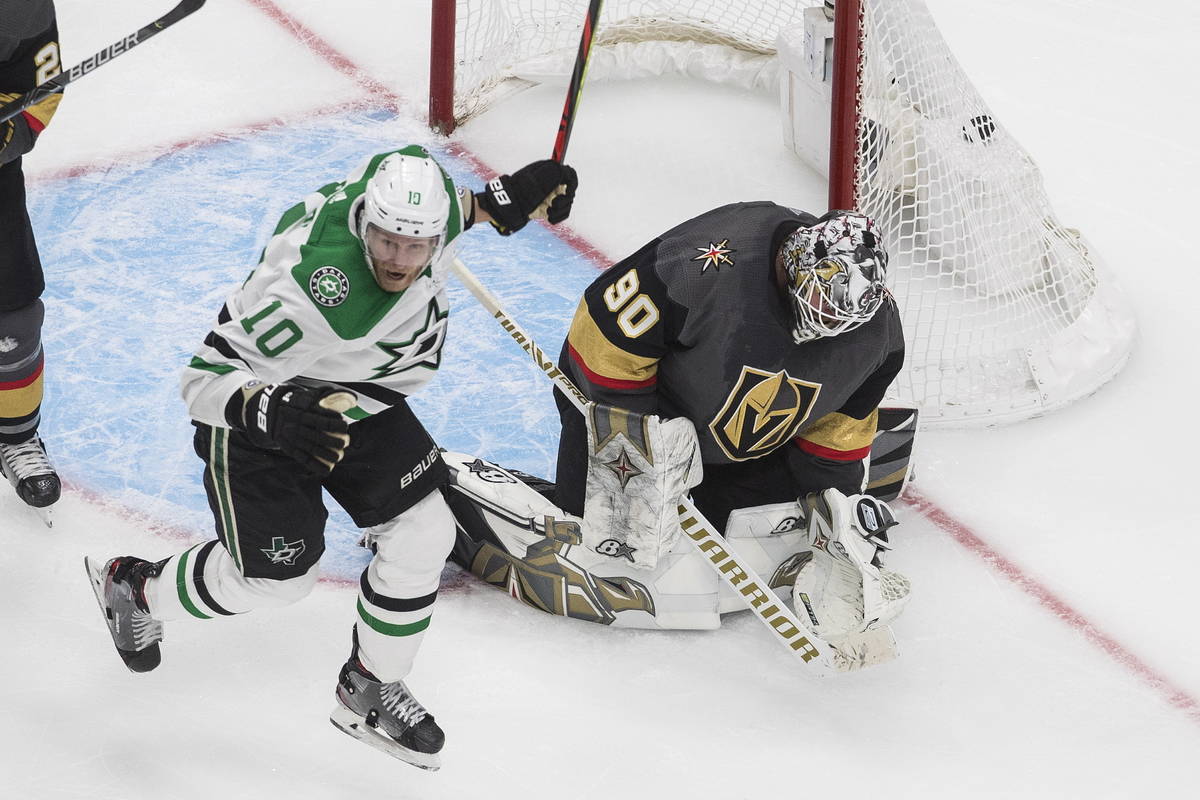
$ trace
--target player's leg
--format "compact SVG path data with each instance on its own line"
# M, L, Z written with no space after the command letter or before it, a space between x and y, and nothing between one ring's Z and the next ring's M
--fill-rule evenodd
M0 324L0 468L25 503L36 508L44 508L59 500L60 481L49 460L38 432L43 391L43 353L41 338L44 309L39 298L44 288L42 269L25 203L24 179L19 159L0 166Z
M791 501L798 497L797 488L787 466L783 447L761 458L729 464L705 464L703 481L692 489L691 496L696 506L710 523L720 532L724 533L729 516L733 510Z
M555 388L554 396L559 412L561 426L556 469L554 502L557 506L568 513L577 516L583 516L586 495L588 439L585 417Z
M454 541L455 525L440 490L448 472L437 447L406 404L374 417L355 423L346 457L327 483L328 490L362 529L375 556L361 576L351 655L339 676L336 706L330 720L340 729L421 768L437 769L445 734L404 683L431 620L443 567Z
M132 556L122 556L88 567L115 643L127 665L136 672L155 668L159 661L158 645L164 621L189 618L206 620L296 602L313 590L318 578L318 562L324 549L323 531L327 513L321 498L321 479L305 471L297 462L279 453L252 446L243 435L225 428L196 424L195 449L206 465L204 480L219 539L194 546L156 563Z

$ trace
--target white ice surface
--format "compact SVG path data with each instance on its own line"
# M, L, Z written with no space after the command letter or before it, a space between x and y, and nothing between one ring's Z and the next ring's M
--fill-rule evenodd
M49 532L5 490L0 501L0 798L518 798L842 796L907 797L1181 798L1195 796L1200 654L1194 619L1196 512L1190 507L1190 467L1200 442L1194 422L1197 252L1190 240L1200 212L1195 84L1200 9L1181 0L1135 6L1114 0L930 0L942 31L996 113L1036 157L1062 220L1083 230L1117 273L1137 311L1141 337L1128 368L1100 393L1055 415L1002 429L924 436L918 489L1145 666L1143 672L1106 652L937 524L906 507L894 565L913 578L915 598L896 628L905 651L899 662L856 676L817 683L808 679L744 615L712 633L632 633L546 617L489 588L454 578L443 594L410 683L449 733L442 772L424 774L351 741L323 721L348 644L354 589L344 581L329 581L297 607L216 622L169 625L162 668L149 675L128 674L112 651L82 571L83 554L164 556L209 534L203 515L172 516L172 482L157 498L92 490L77 471ZM263 214L224 220L188 186L210 144L186 160L145 156L234 134L285 176L253 174L253 192L281 186L290 172L320 171L256 131L285 129L365 100L364 79L336 70L248 0L212 0L194 18L79 82L26 165L35 202L84 187L98 199L38 231L47 248L67 248L76 235L100 272L125 237L135 243L147 228L190 256L228 260L231 283L252 258L219 241L196 241L188 224L252 237L295 196L263 196ZM588 86L569 153L583 181L571 228L613 259L690 214L730 200L763 197L819 209L825 189L782 148L774 101L707 85L665 80ZM400 98L402 115L420 118L427 62L426 4L295 1L276 4ZM505 171L549 152L562 101L559 91L533 88L465 127L454 137L490 167ZM64 62L73 63L161 13L166 2L59 0ZM141 354L108 345L125 334L110 314L59 305L47 333L145 370ZM165 404L145 436L179 440L180 470L191 469L182 406ZM146 342L153 352L186 354L202 332L181 329L216 312L219 293L202 309L180 309L178 341ZM94 423L87 414L45 426L46 439L66 458ZM115 179L145 165L176 173L139 198ZM1149 669L1193 703L1189 714L1143 677ZM88 376L56 374L49 360L47 393L70 391ZM147 286L147 305L170 303L171 283ZM516 284L551 293L558 276L538 274ZM499 429L477 432L481 452L510 434ZM530 384L533 409L545 388ZM396 132L421 130L401 119ZM112 236L95 235L107 218Z

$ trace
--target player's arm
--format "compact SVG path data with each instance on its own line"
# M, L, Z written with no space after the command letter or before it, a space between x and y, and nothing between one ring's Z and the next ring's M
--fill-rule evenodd
M11 101L57 75L61 72L56 21L52 20L48 29L19 43L8 58L0 58L0 105ZM0 164L8 163L32 150L38 136L49 123L60 103L62 95L58 93L47 97L0 125Z
M348 425L341 414L355 406L354 394L333 387L315 388L295 384L290 381L331 350L332 335L321 319L286 294L267 296L235 316L226 304L222 309L215 326L184 371L181 389L193 420L244 432L253 444L263 448L280 450L316 473L327 472L342 458L349 440Z
M904 351L901 343L888 354L879 367L862 383L841 408L822 417L804 429L793 441L788 460L800 496L834 487L846 495L861 493L865 471L865 460L869 454L877 430L879 406L888 388L902 367Z
M609 269L586 290L575 313L564 348L562 366L569 371L585 394L594 401L646 414L658 411L658 363L674 343L686 317L686 309L669 298L665 283L656 271L656 241Z
M489 223L502 235L506 236L523 228L530 219L545 218L552 224L557 224L569 217L578 182L575 170L570 166L551 160L541 160L527 165L511 175L502 175L492 179L481 192L460 192L460 199L465 213L467 229L476 223Z
M270 276L290 275L303 258L304 248L312 234L312 224L323 206L344 187L344 183L331 183L310 194L285 212L262 251L258 266L220 309L216 322L183 372L181 384L183 398L193 419L210 425L234 427L236 415L231 404L245 383L256 380L265 384L283 382L302 374L316 361L338 348L340 341L306 293L293 281ZM359 175L368 167L370 158L357 167Z

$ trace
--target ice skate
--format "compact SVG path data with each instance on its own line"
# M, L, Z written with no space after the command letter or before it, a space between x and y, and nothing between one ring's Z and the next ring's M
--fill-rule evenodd
M17 444L0 444L0 468L23 502L35 510L48 527L53 525L49 507L59 500L61 492L60 479L50 462L40 436L35 435L31 440Z
M382 683L364 668L355 655L341 669L336 694L337 704L329 716L333 725L349 735L412 765L431 771L441 768L439 753L443 746L445 737L441 728L401 681Z
M101 568L85 556L85 567L116 649L127 667L133 672L147 672L157 667L161 659L159 643L163 638L163 624L150 615L144 593L145 580L158 574L161 566L132 556L109 559Z

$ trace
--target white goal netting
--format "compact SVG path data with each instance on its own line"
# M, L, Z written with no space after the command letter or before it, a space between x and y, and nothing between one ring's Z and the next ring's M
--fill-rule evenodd
M1105 271L1079 233L1062 225L1050 207L1036 164L988 109L941 37L923 0L863 0L856 180L857 207L881 225L892 260L890 282L902 312L908 346L907 364L892 391L922 407L924 423L993 423L1035 416L1089 394L1114 375L1127 360L1134 333L1134 321ZM806 9L824 4L802 0L610 0L604 5L589 71L629 76L676 71L777 91L780 70L773 57L780 32L801 24ZM586 0L459 0L457 14L455 111L463 120L525 82L570 73L587 5Z
M789 0L679 2L675 0L610 0L604 3L589 65L589 79L616 74L631 77L644 73L703 69L705 60L726 69L731 62L744 61L765 69L775 52L775 39L780 29L799 20L804 8L814 3ZM454 116L461 122L486 109L492 103L532 81L569 75L578 47L588 0L457 0L455 36ZM658 43L671 43L674 47L659 47Z

